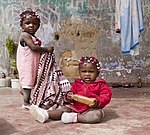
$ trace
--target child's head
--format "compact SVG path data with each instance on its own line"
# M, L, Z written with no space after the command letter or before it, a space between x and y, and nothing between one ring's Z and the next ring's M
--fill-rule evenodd
M79 73L81 78L85 83L89 83L95 81L98 76L100 72L100 64L98 60L94 57L93 56L89 56L87 57L81 57L81 60L80 58L78 69L79 67Z
M25 31L31 34L35 34L35 33L39 27L40 25L40 18L38 14L34 11L30 9L28 10L26 10L19 14L20 21L20 25L24 31Z

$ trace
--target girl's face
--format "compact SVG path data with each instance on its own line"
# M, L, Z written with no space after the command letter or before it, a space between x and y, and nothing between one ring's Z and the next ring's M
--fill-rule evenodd
M38 20L31 15L27 15L24 19L21 24L22 29L26 32L32 35L36 34L35 33L38 29L40 24L39 24Z
M96 66L92 65L94 64L88 63L86 64L84 64L80 65L79 70L79 72L81 80L83 80L83 82L88 83L95 81L98 76L98 72Z

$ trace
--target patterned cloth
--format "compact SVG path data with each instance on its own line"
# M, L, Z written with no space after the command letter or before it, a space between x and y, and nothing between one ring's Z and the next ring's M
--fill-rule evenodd
M35 86L33 90L32 89L31 99L31 103L36 105L45 109L54 109L59 107L63 105L64 103L64 93L70 89L70 84L69 82L63 74L62 72L56 63L54 54L48 53L43 53L41 57L38 70L37 81Z

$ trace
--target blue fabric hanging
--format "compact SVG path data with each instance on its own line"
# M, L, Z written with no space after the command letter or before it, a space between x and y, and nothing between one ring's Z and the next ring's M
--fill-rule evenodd
M120 23L118 26L120 25L121 35L121 52L124 53L130 53L131 49L133 49L139 44L139 40L140 34L144 29L143 22L142 13L142 9L141 0L117 0L115 1L120 4L115 4L119 6L120 6L118 11L116 10L118 12L120 9L120 14L119 12L120 18L118 16Z

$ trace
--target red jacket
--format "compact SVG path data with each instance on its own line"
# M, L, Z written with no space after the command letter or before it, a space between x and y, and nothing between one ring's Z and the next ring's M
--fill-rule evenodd
M92 98L96 98L98 100L98 104L96 108L103 108L109 103L111 99L112 93L108 85L105 80L101 79L103 78L99 78L94 82L92 82L88 84L85 83L78 78L76 78L74 82L72 84L71 90L69 91L71 91L75 94L77 94ZM80 112L81 113L91 108L88 105L74 101L73 101L71 105L68 106L77 112ZM69 102L71 101L69 100L65 99Z

